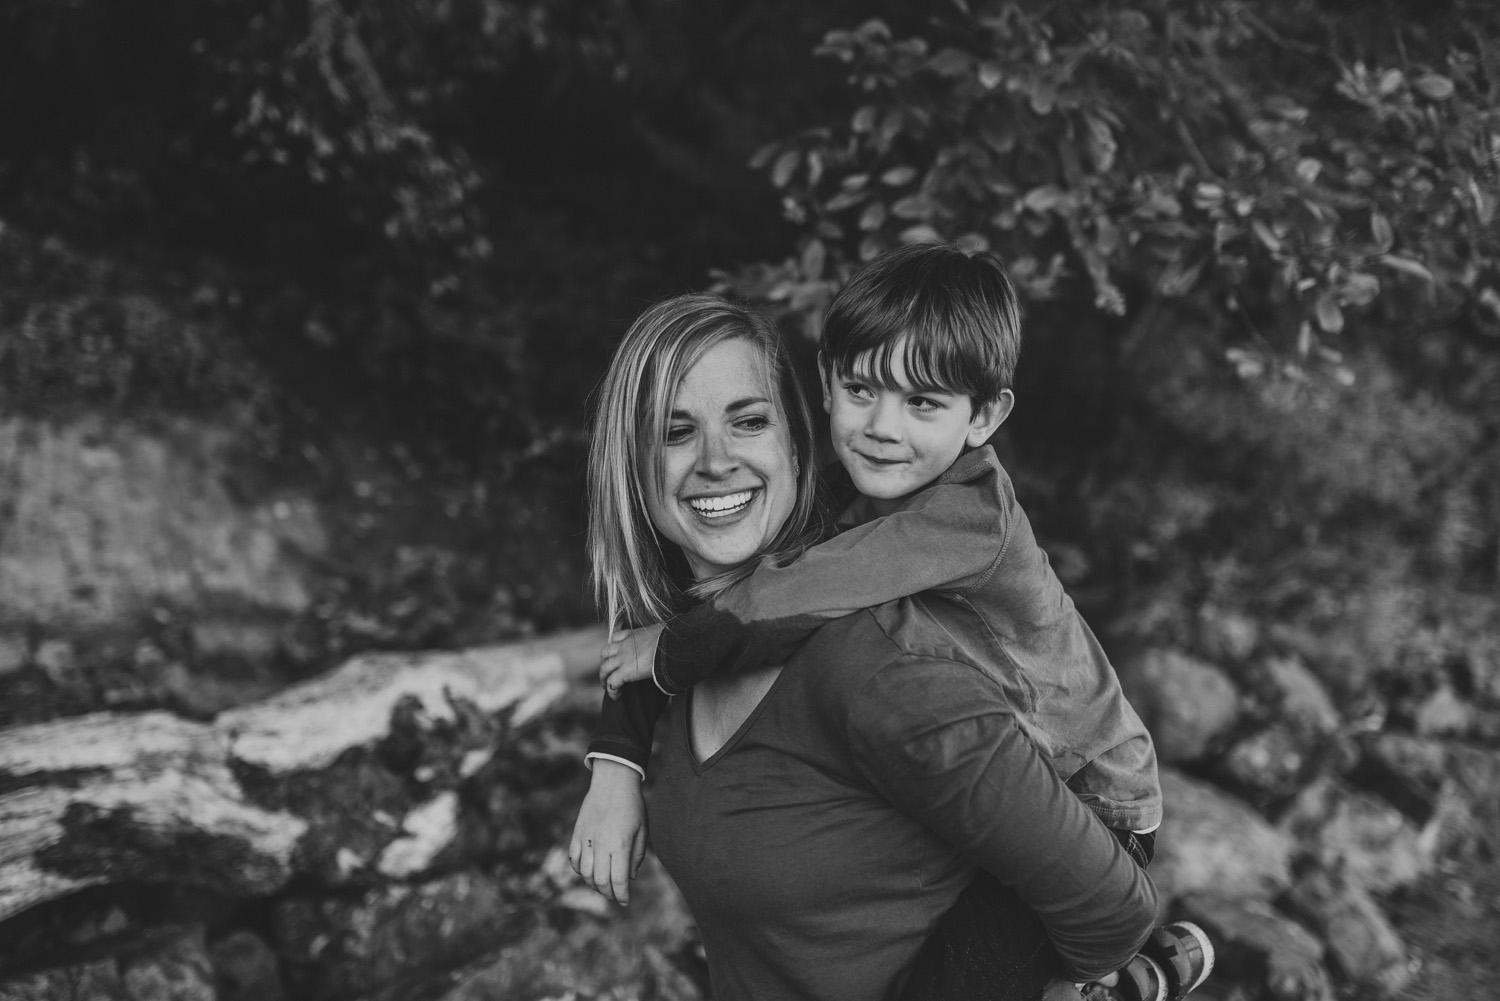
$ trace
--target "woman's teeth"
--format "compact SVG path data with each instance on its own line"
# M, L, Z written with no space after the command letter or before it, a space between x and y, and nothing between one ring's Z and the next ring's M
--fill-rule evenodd
M697 498L688 501L689 505L696 513L709 518L720 517L734 513L747 505L754 496L753 489L722 496Z

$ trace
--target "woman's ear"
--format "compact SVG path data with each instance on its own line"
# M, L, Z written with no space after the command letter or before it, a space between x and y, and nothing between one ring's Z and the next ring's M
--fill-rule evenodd
M1008 417L1012 411L1015 401L1014 393L1008 389L1004 389L996 400L974 410L966 440L967 445L972 448L977 447L985 443Z
M825 413L831 413L831 372L824 354L820 349L817 356L817 360L820 376L820 386Z

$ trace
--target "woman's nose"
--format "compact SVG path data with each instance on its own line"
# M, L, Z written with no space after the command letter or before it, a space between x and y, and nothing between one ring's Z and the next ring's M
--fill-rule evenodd
M737 468L739 461L733 447L733 443L725 434L707 433L700 436L700 449L698 459L698 467L700 472L707 476L718 478L728 474Z

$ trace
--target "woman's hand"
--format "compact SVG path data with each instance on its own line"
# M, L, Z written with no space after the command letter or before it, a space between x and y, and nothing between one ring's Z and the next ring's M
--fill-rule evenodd
M622 905L628 905L630 880L635 878L645 853L647 837L644 801L641 790L641 777L634 769L614 761L594 758L590 787L581 806L569 847L569 858L574 870L602 895Z
M621 629L613 631L609 641L601 649L600 679L611 698L618 699L623 684L651 678L659 638L665 626L659 623L635 629Z

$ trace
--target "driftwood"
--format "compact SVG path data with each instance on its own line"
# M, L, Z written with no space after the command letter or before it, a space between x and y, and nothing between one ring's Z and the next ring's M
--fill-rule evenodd
M451 652L362 655L317 678L202 723L159 712L92 715L0 731L0 921L90 885L131 881L187 883L245 897L272 894L298 875L331 882L405 878L421 873L460 836L458 785L484 768L503 746L510 727L537 717L595 668L603 631L591 628L531 642Z

